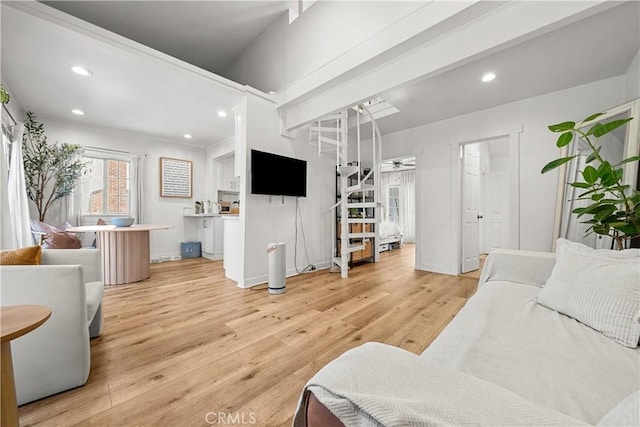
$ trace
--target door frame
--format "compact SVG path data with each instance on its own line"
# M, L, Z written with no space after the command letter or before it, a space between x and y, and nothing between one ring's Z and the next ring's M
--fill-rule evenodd
M462 175L463 171L462 146L470 144L484 142L503 137L508 137L509 151L509 200L509 232L510 236L509 243L511 249L520 249L520 229L519 220L520 216L519 161L519 137L522 132L522 126L508 130L492 131L471 135L448 142L451 148L451 159L452 205L451 210L455 216L452 229L452 238L455 243L456 253L455 271L457 276L461 273L462 253Z
M414 211L415 221L415 245L414 270L426 270L421 266L422 240L420 237L422 232L421 217L420 212L423 212L424 206L422 206L422 171L424 148L422 147L416 150L410 150L407 154L381 158L381 161L397 160L408 157L415 157L415 201Z

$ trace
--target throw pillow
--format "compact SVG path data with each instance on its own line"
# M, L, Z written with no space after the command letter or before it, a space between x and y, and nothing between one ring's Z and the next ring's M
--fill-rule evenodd
M578 242L574 242L561 238L558 241L558 245L562 244L582 253L600 254L606 257L621 259L626 259L633 258L640 259L640 249L629 249L618 251L620 250L598 249L594 249Z
M559 239L557 249L556 263L548 280L538 295L538 303L573 318L611 338L615 341L628 347L637 348L640 337L640 257L636 256L627 258L617 251L594 250L585 246Z
M45 233L44 238L41 245L43 249L78 249L82 247L81 242L75 235L75 233L70 233L65 231L68 223L65 223L60 226L64 228L55 227L45 223L33 220L31 223L32 230L41 233Z
M28 247L12 250L0 251L0 265L41 265L41 246L30 246Z
M636 426L640 425L640 391L636 391L623 400L613 408L598 422L597 426Z

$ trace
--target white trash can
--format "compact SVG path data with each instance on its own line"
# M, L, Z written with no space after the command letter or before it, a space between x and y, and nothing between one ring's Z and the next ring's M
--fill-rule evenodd
M268 292L271 294L281 294L286 292L286 278L285 270L286 264L286 246L284 242L279 242L277 243L270 243L267 248L269 271Z

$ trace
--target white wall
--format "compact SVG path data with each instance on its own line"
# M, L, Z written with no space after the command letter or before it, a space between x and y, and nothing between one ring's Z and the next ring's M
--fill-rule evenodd
M286 16L279 19L248 48L222 75L232 80L252 86L266 92L279 90L288 84L308 74L360 44L386 27L420 7L425 6L423 2L407 1L351 1L347 2L335 1L318 1L290 25Z
M287 275L296 274L294 262L294 253L296 206L296 199L292 197L284 197L284 204L281 197L273 196L270 203L270 196L250 194L251 149L256 149L307 161L307 197L299 199L307 245L309 261L319 268L328 267L331 255L331 224L332 216L328 209L335 201L335 158L331 156L318 157L316 148L309 145L306 135L299 136L297 140L291 140L280 136L279 117L274 103L261 97L247 93L246 150L244 154L247 174L240 179L244 195L241 205L241 216L244 216L245 233L244 264L244 287L267 281L268 273L267 245L271 242L286 242L286 265ZM298 247L297 266L301 269L307 265L302 240L301 228L298 232Z
M640 98L640 50L629 66L625 74L625 100L630 101L635 99Z
M417 174L417 189L420 193L418 210L421 224L417 238L421 246L416 264L418 268L453 274L457 271L457 242L452 241L456 225L453 219L457 215L452 209L454 192L459 190L452 188L451 144L470 139L475 135L497 133L522 127L523 131L520 135L520 249L551 251L556 192L558 179L557 173L540 174L541 167L559 154L555 144L555 135L547 130L547 125L567 120L580 120L592 113L604 110L624 102L625 82L624 75L577 87L492 108L383 136L383 158L393 158L414 154L421 158L422 172Z
M50 143L59 142L148 154L145 160L144 197L144 223L173 225L174 229L151 231L151 258L180 256L180 245L182 241L194 239L197 235L196 222L188 221L183 218L183 207L193 206L196 200L207 200L207 174L206 153L204 149L173 142L146 135L72 122L67 122L38 116L39 120L45 124L45 132ZM159 166L159 157L169 157L193 161L193 177L192 198L172 198L160 197ZM57 217L54 211L48 221L56 224L67 219L58 206Z

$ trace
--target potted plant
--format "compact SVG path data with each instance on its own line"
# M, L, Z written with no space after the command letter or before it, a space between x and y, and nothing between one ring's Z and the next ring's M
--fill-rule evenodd
M71 194L79 178L86 171L86 164L78 155L81 146L64 143L51 145L47 142L47 138L44 133L44 125L38 122L34 113L26 112L25 131L22 142L23 150L23 158L27 195L35 204L38 214L39 221L44 222L47 211L56 201Z
M640 237L640 193L622 181L624 164L640 161L640 156L632 156L612 165L600 155L601 147L599 138L628 123L633 118L615 119L603 122L595 122L596 119L606 113L596 113L578 123L570 121L555 124L548 127L550 131L560 134L555 145L560 148L567 146L576 138L587 148L586 165L580 173L581 181L570 182L566 184L582 191L576 199L586 201L586 206L576 208L571 211L579 218L586 218L585 223L590 224L587 232L610 236L615 240L618 251L625 248L625 240ZM586 154L576 154L566 157L561 157L550 162L543 167L541 173L545 173Z

